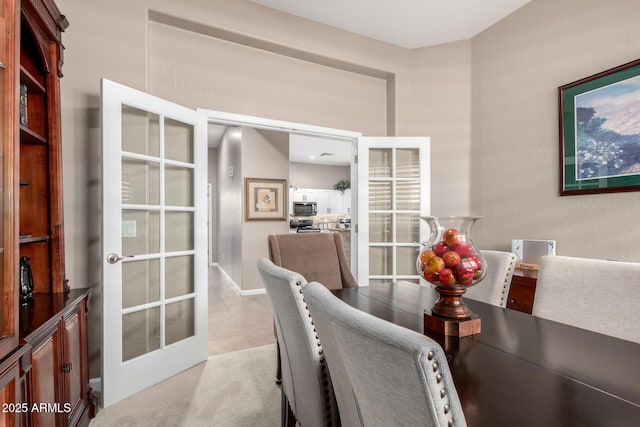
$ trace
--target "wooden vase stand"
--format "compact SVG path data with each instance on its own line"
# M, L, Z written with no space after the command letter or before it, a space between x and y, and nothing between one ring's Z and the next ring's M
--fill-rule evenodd
M467 291L464 289L435 287L440 296L439 299L430 310L425 310L424 315L424 326L425 330L431 330L446 336L455 336L462 337L481 333L481 320L478 315L473 314L467 305L462 301L461 297Z

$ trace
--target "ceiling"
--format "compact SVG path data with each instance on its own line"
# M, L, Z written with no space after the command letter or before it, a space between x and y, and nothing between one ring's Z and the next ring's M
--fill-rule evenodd
M256 3L294 15L325 24L377 40L386 42L406 48L416 48L446 43L471 38L526 4L530 0L340 0L250 0Z
M290 162L307 163L329 166L347 166L351 164L351 143L347 141L330 139L304 135L290 134L289 157Z

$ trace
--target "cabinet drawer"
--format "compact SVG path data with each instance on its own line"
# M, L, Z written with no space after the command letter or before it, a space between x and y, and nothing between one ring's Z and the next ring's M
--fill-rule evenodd
M524 275L517 273L513 275L507 303L507 308L531 314L535 295L535 291L537 279L535 273L528 273Z

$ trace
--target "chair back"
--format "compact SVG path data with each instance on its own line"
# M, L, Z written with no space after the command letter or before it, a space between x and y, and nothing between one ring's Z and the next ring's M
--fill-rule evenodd
M444 352L440 345L428 337L357 310L341 301L321 284L313 282L303 287L303 294L312 316L326 355L328 366L332 376L342 424L347 427L356 426L466 426L466 422Z
M329 374L326 366L322 348L319 343L308 311L304 303L301 289L307 283L301 275L275 265L265 257L258 260L258 269L272 304L276 329L282 360L282 385L284 393L297 420L303 426L334 426L338 424L337 407Z
M487 272L484 279L476 285L468 288L463 297L505 308L506 306L512 278L516 264L517 258L513 253L509 252L486 250L481 250L487 264L486 268Z
M640 310L637 305L640 300L640 263L624 262L561 256L543 256L540 263L532 314L537 316L630 341L640 343Z
M287 234L273 235L268 236L269 257L275 265L300 273L308 281L318 281L333 290L338 289L356 287L357 283L350 270L345 255L340 233L291 233Z

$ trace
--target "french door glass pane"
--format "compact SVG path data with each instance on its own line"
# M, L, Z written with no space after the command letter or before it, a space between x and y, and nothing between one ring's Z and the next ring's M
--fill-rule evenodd
M127 158L122 158L122 203L134 204L157 205L160 201L160 191L159 187L160 175L159 163Z
M167 211L165 214L165 252L193 250L194 248L194 214L191 212L175 212Z
M165 288L166 286L165 297L170 298L194 292L194 257L190 254L189 256L167 257L165 263L166 263L165 272Z
M193 187L194 183L193 174L193 169L180 167L166 166L165 169L165 204L171 206L194 207L194 194Z
M188 299L172 303L166 305L165 310L166 321L165 324L166 335L165 344L169 345L194 335L194 318L195 314L193 297Z
M370 275L389 275L393 274L393 247L379 247L371 246L369 253L369 265Z
M160 310L158 306L151 308L123 315L122 318L122 360L126 361L160 348Z
M122 210L122 250L124 255L134 255L156 253L160 252L160 213L156 211L132 210Z
M139 305L158 301L160 297L160 261L157 259L134 261L123 262L122 267L123 286L122 293L122 307L127 308Z
M399 243L414 243L420 241L419 229L420 223L419 214L412 214L398 213L396 216L396 241Z
M165 158L167 159L189 163L194 163L194 147L193 143L194 139L194 129L192 125L166 118L164 123L165 137Z
M392 182L388 181L369 181L369 210L392 210Z
M129 152L157 157L160 153L159 146L159 116L155 114L126 105L122 105L122 150Z
M420 182L417 180L413 181L400 181L396 183L396 210L420 210Z
M390 214L374 213L369 215L369 241L372 243L387 243L392 241L392 215Z
M412 275L416 275L416 259L418 255L417 247L413 247L397 246L396 249L396 266L397 270L396 274L402 276Z
M388 148L373 148L369 150L369 177L392 177L392 149Z
M398 148L396 151L396 177L420 177L419 156L419 149L404 149Z

